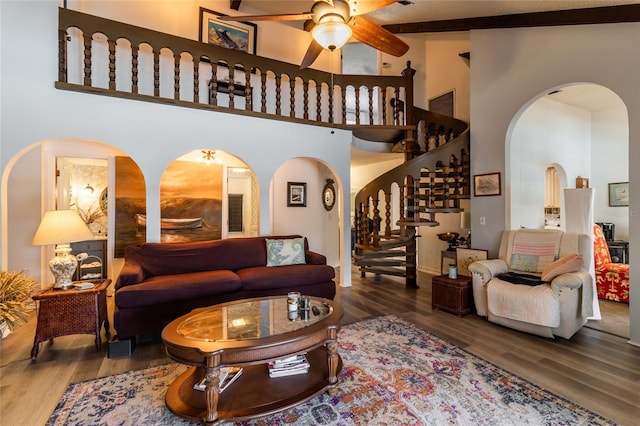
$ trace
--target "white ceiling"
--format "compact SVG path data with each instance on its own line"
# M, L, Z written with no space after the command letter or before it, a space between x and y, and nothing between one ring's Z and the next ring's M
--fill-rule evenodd
M489 16L585 8L633 4L640 4L640 0L514 0L510 1L490 0L411 0L413 4L405 5L396 3L366 15L378 24L394 24ZM262 10L270 14L287 14L309 12L314 0L242 0L239 14L243 14L243 9L248 8L256 10Z
M635 4L640 4L640 0L470 0L411 0L412 4L406 5L396 3L366 15L369 19L381 25L480 17L586 8ZM621 99L611 91L603 87L590 84L578 84L561 88L559 92L548 95L551 99L591 111L595 111L621 105ZM314 0L243 0L238 14L243 14L243 9L250 8L253 15L256 11L262 11L266 14L283 14L300 13L310 11ZM352 163L365 164L380 161L386 161L399 154L383 154L364 151L352 148Z

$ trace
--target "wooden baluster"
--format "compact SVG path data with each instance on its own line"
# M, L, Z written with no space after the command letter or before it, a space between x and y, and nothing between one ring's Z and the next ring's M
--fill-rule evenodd
M193 88L194 92L193 95L194 103L199 103L199 69L200 63L199 59L194 58L193 73L194 77Z
M355 88L355 115L356 125L360 125L360 93L361 89L362 88L359 87Z
M267 93L266 88L267 73L265 72L261 72L261 112L263 113L267 113L266 102Z
M116 44L114 40L108 40L108 48L109 52L108 56L109 64L108 63L109 71L109 85L108 83L109 90L116 91L116 48L115 50Z
M289 81L290 89L290 117L295 117L295 82L296 84L295 78L290 78L290 83Z
M139 61L138 57L139 53L139 47L132 44L131 48L132 54L132 85L131 89L132 93L137 94L138 92L138 85L139 79L138 75L139 71L138 67Z
M381 114L382 121L381 125L386 125L387 123L387 92L386 88L380 90L382 98L382 116Z
M405 220L407 216L406 211L406 206L405 185L400 183L399 188L399 219L401 222ZM403 232L406 230L403 226L402 228Z
M317 84L316 87L316 121L321 123L322 119L321 108L322 104L321 100L322 96L322 84Z
M180 60L181 58L179 54L174 54L174 99L179 101L180 97Z
M379 243L380 241L379 236L379 232L381 221L379 206L379 201L378 194L377 192L373 202L373 243L374 247L379 247Z
M309 88L309 82L307 81L303 81L303 119L308 120L309 116L308 112L309 92L308 94Z
M369 102L368 106L369 112L369 125L373 125L374 123L373 108L373 91L372 87L367 87L368 93Z
M282 114L281 105L282 100L281 87L281 79L282 79L281 75L275 75L276 89L276 115L279 116Z
M159 60L160 52L155 50L153 52L153 57L154 71L153 75L154 79L154 95L155 97L159 97L160 93L160 67Z
M68 36L66 30L59 30L58 35L59 38L58 43L58 52L59 56L58 63L59 72L58 81L63 82L68 82L67 66L67 44Z
M395 91L395 102L393 106L394 110L394 115L393 113L394 121L394 125L398 126L402 125L402 124L400 120L400 112L401 112L400 108L402 103L400 101L400 88L396 86Z
M328 122L332 124L334 124L334 100L335 88L332 84L331 86L328 90Z
M245 68L245 110L248 111L252 111L253 109L252 87L251 84L251 71L247 68Z
M303 119L308 120L308 107L309 97L308 92L309 86L309 82L305 80L302 80L303 100Z
M470 160L469 155L466 150L463 149L461 152L461 165L462 187L462 193L467 196L470 196L470 184L471 180L470 169Z
M234 102L235 94L235 80L234 82L235 67L233 66L229 66L229 84L228 88L229 102L229 109L235 109L235 100Z
M217 67L217 63L212 61L211 66L212 76L209 85L210 92L209 95L209 102L211 105L218 106L217 98L218 90Z
M355 240L352 242L354 249L355 254L360 254L361 250L356 246L361 243L362 239L362 232L361 228L362 224L362 206L363 205L359 204L355 207L353 228L355 232L352 236Z
M391 193L389 192L385 192L385 234L388 238L391 234Z
M92 57L91 59L92 37L85 35L83 37L84 44L84 48L83 52L84 56L84 80L83 84L90 87L92 84L91 77Z
M461 189L461 169L459 160L457 159L455 155L451 155L450 168L452 174L453 190L452 194L453 200L452 207L459 208L460 206L460 199L462 194Z
M341 96L342 94L341 100L341 104L342 114L341 112L342 118L342 123L346 123L347 122L346 109L346 92L345 94L346 87L341 87Z

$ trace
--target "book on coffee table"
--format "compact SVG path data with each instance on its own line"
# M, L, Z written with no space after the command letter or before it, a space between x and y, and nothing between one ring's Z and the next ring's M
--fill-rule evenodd
M220 388L219 393L221 393L233 383L242 373L243 369L239 367L222 367L220 370ZM193 389L200 391L204 391L206 388L206 377L203 377L203 379L195 384L194 383Z
M269 376L273 378L278 377L282 377L299 374L303 374L308 372L310 366L305 356L303 354L273 361L268 363Z

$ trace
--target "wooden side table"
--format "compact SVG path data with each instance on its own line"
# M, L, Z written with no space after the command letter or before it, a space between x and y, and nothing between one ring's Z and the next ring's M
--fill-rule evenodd
M32 295L32 299L38 302L37 324L33 347L31 353L31 357L34 361L38 355L40 343L57 337L74 334L95 334L95 344L97 349L101 349L101 327L104 322L105 332L109 332L109 324L107 314L106 291L111 282L111 279L93 280L94 288L83 290L74 289L64 290L49 288Z
M434 276L432 279L432 310L440 309L455 314L460 317L472 312L474 307L472 288L471 281L471 277L465 276L459 276L454 279L450 278L446 275Z

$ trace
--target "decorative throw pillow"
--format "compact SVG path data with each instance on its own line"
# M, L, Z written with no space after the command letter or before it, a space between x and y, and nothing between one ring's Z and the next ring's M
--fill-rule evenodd
M266 239L267 257L267 267L299 264L305 264L304 242L304 238L295 238L293 239Z
M556 277L564 273L575 272L584 267L584 259L582 253L575 253L566 256L552 263L545 267L542 273L541 279L550 282Z

